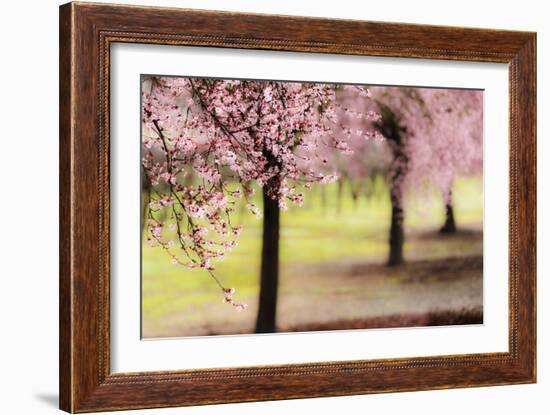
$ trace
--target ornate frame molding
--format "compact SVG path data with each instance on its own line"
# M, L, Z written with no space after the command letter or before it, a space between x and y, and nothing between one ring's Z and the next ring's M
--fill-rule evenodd
M252 15L177 9L71 3L60 8L60 389L60 407L69 412L79 412L310 397L534 382L536 370L535 272L536 268L536 72L536 37L534 33L260 15ZM238 368L136 373L110 373L109 300L109 89L110 45L117 42L239 48L508 63L510 68L510 294L509 352L415 358L316 363ZM334 30L341 34L336 42L329 37Z

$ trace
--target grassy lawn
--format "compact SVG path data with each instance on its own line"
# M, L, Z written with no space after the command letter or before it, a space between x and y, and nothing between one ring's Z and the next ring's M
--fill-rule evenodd
M331 279L323 278L322 283L308 284L307 278L322 274L314 270L336 264L382 264L386 257L390 210L388 193L382 181L378 181L370 198L362 196L355 202L346 186L339 199L337 183L308 190L303 207L293 207L282 213L281 240L281 275L280 290L282 299L312 296L323 302L323 296L337 296L341 299L355 296L358 287L357 282L350 283L333 272ZM262 222L246 211L236 214L235 222L245 227L238 240L239 245L220 262L216 263L216 274L225 286L236 288L236 300L248 302L251 308L240 314L223 303L221 295L213 280L202 270L190 270L173 264L163 250L143 244L142 269L142 309L144 336L162 336L220 332L219 328L225 325L241 326L243 332L253 325L258 291ZM408 203L406 210L406 222L407 241L405 245L405 255L408 260L424 260L463 256L482 255L482 242L479 237L474 240L468 237L421 237L425 233L435 232L442 224L444 219L443 200L435 192L430 199ZM459 227L481 230L483 210L482 182L480 178L458 179L453 190L456 220ZM294 321L294 316L281 316L281 321Z

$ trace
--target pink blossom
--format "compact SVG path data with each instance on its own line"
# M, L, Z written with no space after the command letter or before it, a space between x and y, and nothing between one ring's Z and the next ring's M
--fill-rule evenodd
M237 312L241 312L245 310L248 306L247 304L241 303L235 303L233 304Z
M371 92L361 85L348 87L330 84L267 81L220 80L154 76L144 78L142 85L142 165L146 180L152 186L149 216L149 231L156 244L170 253L177 249L182 256L187 257L186 266L206 270L223 287L213 273L212 261L222 259L226 251L236 247L232 239L241 233L241 228L232 226L231 216L238 201L243 198L247 199L246 209L259 218L262 210L247 200L254 196L254 183L285 210L288 203L303 205L304 194L295 190L305 182L308 189L311 183L329 183L338 177L332 172L327 172L320 159L326 159L326 148L348 155L354 151L348 142L357 124L378 116L372 108L359 108L343 103L338 97L349 90L369 101ZM162 236L162 221L177 225L169 229L176 230L175 243L167 243L170 235ZM335 144L327 138L334 133L336 127L345 133ZM375 127L364 124L360 131L366 136L374 136ZM234 303L238 310L244 310L247 305ZM349 120L339 119L339 113L346 113Z
M402 129L402 140L401 149L404 153L406 161L405 169L407 173L398 185L404 190L414 189L417 195L422 193L427 181L438 187L446 198L450 196L451 187L457 175L469 175L481 173L483 166L483 91L451 89L383 87L372 87L371 92L376 101L391 111ZM394 162L393 169L400 168L401 161Z

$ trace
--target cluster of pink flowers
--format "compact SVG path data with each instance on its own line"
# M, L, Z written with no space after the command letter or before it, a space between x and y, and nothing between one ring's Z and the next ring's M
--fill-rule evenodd
M450 198L452 185L456 176L481 174L483 167L483 92L476 90L396 87L371 87L370 92L376 107L380 110L387 107L399 125L402 142L397 150L403 157L396 157L392 165L393 170L401 169L406 173L399 178L398 186L402 192L408 189L414 189L416 195L422 195L428 184L436 185L442 192L445 198Z
M251 200L254 182L284 210L289 203L301 205L305 196L299 189L313 183L327 183L336 179L334 172L321 167L328 151L351 154L350 140L354 137L371 138L375 136L374 128L357 128L357 120L375 120L379 115L371 109L363 111L341 103L337 96L352 89L365 100L370 100L369 90L359 86L346 87L329 84L265 81L198 79L175 77L145 77L142 83L142 163L145 179L151 190L151 200L148 212L148 243L165 249L175 264L206 270L221 288L225 301L241 311L247 306L233 301L234 290L223 286L214 273L213 261L222 259L225 253L236 245L235 237L242 231L230 221L238 200L245 198L248 211L259 217L262 211ZM355 121L347 123L339 116L342 112ZM333 134L336 127L340 134Z
M372 124L380 121L380 115L377 111L376 103L372 98L372 87L369 87L368 94L363 93L363 89L350 86L342 90L337 96L341 106L337 112L339 122L332 127L331 135L338 143L334 146L338 151L328 147L322 150L322 157L317 159L318 169L329 172L335 172L339 178L346 179L354 186L360 186L363 181L378 174L382 175L386 174L392 161L392 155L385 137Z

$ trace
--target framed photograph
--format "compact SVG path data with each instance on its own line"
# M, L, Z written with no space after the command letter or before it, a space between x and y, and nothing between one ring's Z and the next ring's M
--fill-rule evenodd
M536 382L536 33L525 32L82 3L70 3L60 7L60 407L69 413L528 383Z

